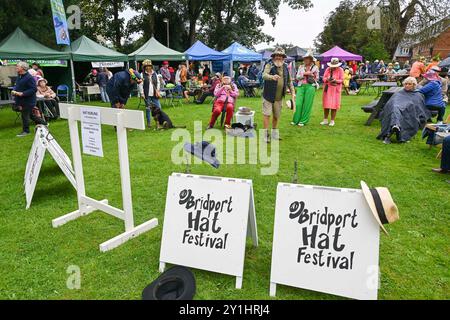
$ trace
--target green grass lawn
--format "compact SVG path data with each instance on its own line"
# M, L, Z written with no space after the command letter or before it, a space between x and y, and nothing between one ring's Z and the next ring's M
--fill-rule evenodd
M339 112L336 128L322 127L321 91L316 98L312 120L309 126L300 128L290 126L292 112L285 109L281 123L280 170L276 176L260 176L261 166L243 165L223 165L218 171L205 164L191 167L194 174L253 179L260 246L254 249L248 242L244 273L243 290L234 290L235 278L194 269L197 282L197 299L268 299L276 187L279 182L291 182L295 159L299 162L299 183L347 188L359 188L360 181L364 180L372 186L388 186L400 210L401 221L389 227L390 237L382 235L380 253L381 278L380 299L449 299L450 233L450 186L447 182L450 177L433 174L430 168L439 167L436 149L429 149L418 135L411 143L386 145L375 139L381 129L378 121L371 127L363 126L368 117L359 108L374 98L369 96L343 96L343 109ZM48 154L45 159L30 210L26 211L23 181L26 162L33 140L32 136L21 139L15 137L21 130L20 123L14 124L15 114L9 110L1 110L0 115L1 175L0 191L0 299L139 299L143 288L158 276L159 253L162 230L160 226L108 253L100 253L99 244L123 232L125 228L120 220L98 212L69 223L58 229L52 229L51 220L76 209L76 192ZM171 163L171 149L178 143L171 141L171 131L161 132L149 131L134 131L128 136L134 210L136 225L155 217L163 223L168 176L175 172L184 172L185 168ZM113 127L103 127L104 159L83 156L87 194L96 199L109 199L112 205L121 207L121 194L116 136ZM211 104L199 106L190 104L175 108L165 108L175 124L184 125L192 132L195 120L202 120L205 128L210 116ZM337 299L333 296L304 290L278 286L277 299ZM66 120L51 123L50 130L70 157L71 153L68 126ZM69 275L66 271L71 264L81 268L81 290L68 290L66 284ZM257 109L257 123L261 126L261 99L242 99L237 104ZM131 98L128 108L137 108L139 100Z

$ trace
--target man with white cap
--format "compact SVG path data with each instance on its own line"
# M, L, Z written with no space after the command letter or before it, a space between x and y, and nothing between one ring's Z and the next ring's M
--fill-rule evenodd
M284 49L278 47L272 55L272 60L267 63L264 70L263 75L264 84L263 97L264 134L265 142L270 143L272 139L277 140L281 140L279 133L278 126L279 120L281 116L282 106L282 102L287 92L288 86L292 95L292 98L295 102L295 91L289 71L285 60L287 57ZM272 122L272 133L270 136L268 131L271 117L273 117Z

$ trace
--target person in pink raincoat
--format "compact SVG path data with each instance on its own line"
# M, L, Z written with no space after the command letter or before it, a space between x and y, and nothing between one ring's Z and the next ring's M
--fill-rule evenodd
M324 121L320 124L324 126L328 125L334 128L337 112L341 107L341 96L343 84L344 76L344 72L341 67L342 63L340 63L338 58L333 58L330 63L327 64L329 68L327 68L323 77L324 86L323 99L324 117ZM331 122L329 122L330 110L331 112Z
M217 119L222 113L224 109L226 109L226 113L225 128L227 129L231 128L231 121L233 117L235 104L236 100L239 95L239 91L236 84L232 83L231 79L228 75L222 78L222 83L217 86L215 90L214 95L216 99L213 110L212 116L209 125L207 129L212 129L216 123Z

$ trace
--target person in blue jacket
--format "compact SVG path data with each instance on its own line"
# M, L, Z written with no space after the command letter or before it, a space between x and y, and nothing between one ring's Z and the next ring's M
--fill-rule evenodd
M443 122L446 110L446 105L443 99L442 92L442 84L439 75L435 71L431 70L422 76L428 81L422 88L418 89L425 97L425 102L426 108L432 111L438 111L438 116L437 120L438 124L442 124Z
M450 172L450 136L449 136L444 139L443 146L442 157L441 164L441 168L435 169L432 170L437 173L449 174Z
M16 137L24 137L30 134L30 130L29 125L30 118L38 125L47 125L46 121L33 113L33 109L36 105L36 98L37 86L36 81L32 75L28 71L30 68L28 63L24 62L20 62L16 65L16 69L18 76L14 89L11 93L15 98L15 102L16 106L21 108L22 119L23 127L23 131Z
M117 73L108 81L106 91L111 103L112 108L116 108L121 109L125 108L127 102L135 85L142 83L142 76L136 71L132 69L126 71L122 71Z

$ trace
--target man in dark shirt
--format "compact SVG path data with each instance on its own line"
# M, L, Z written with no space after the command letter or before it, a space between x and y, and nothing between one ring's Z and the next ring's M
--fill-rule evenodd
M21 108L22 119L23 125L23 130L21 134L17 135L17 137L24 137L30 134L30 130L29 125L30 118L38 125L47 125L46 121L37 115L33 113L33 109L36 105L36 99L37 85L35 80L28 71L29 69L29 64L25 62L19 62L16 66L18 77L12 94L15 98L15 102L16 106Z
M136 84L142 83L142 76L136 71L132 69L126 71L122 71L115 74L109 81L107 85L107 93L109 97L111 104L113 108L123 109L125 106L131 94L132 90Z

